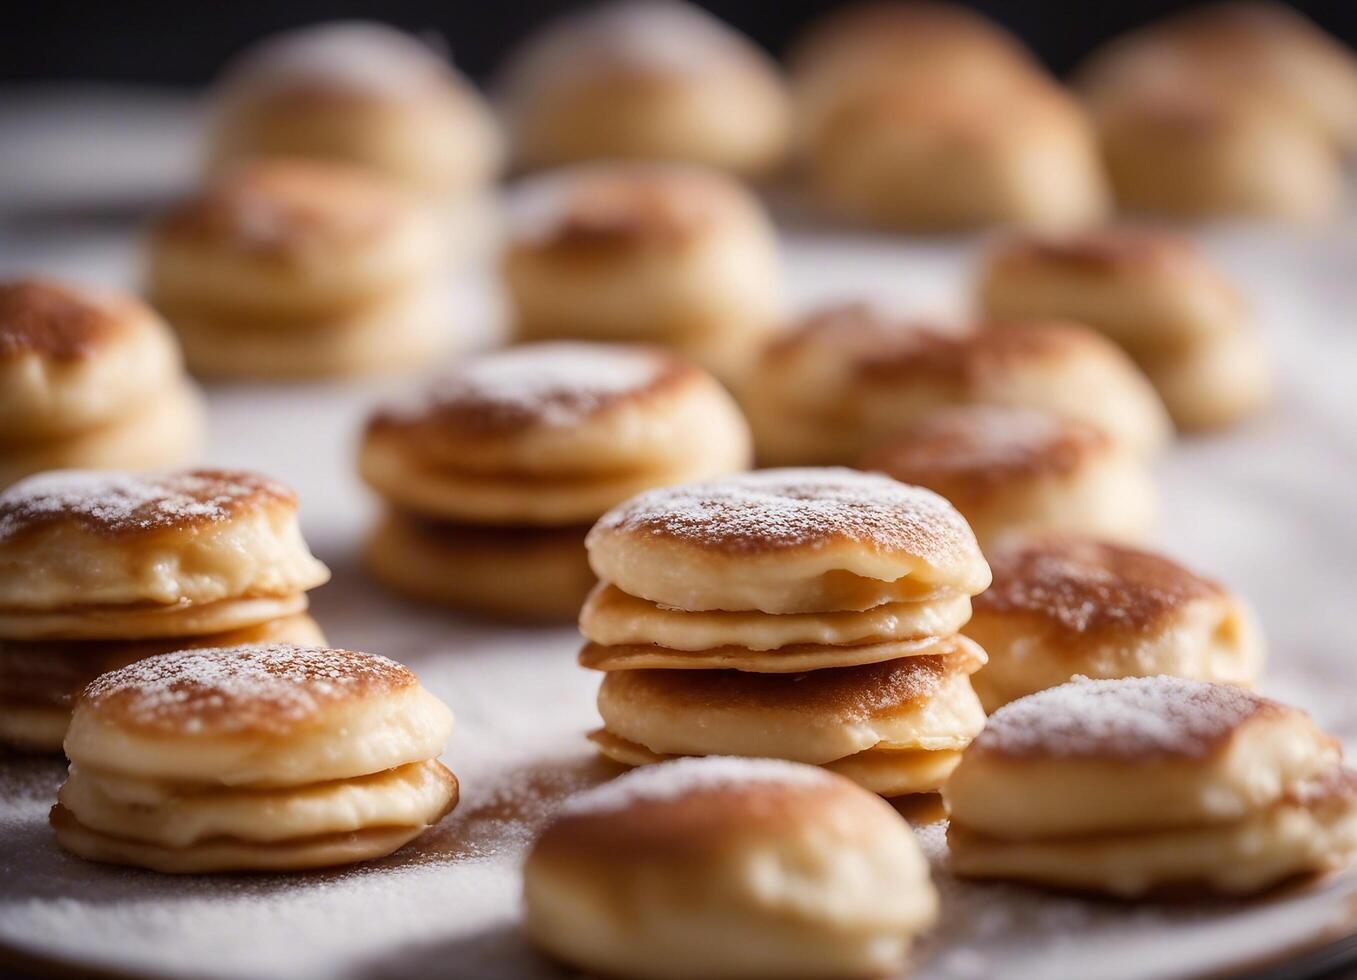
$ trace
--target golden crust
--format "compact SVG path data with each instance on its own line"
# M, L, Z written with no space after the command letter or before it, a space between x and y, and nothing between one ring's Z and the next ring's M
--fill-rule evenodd
M1160 555L1122 545L1073 536L1052 534L1012 539L989 552L994 578L991 587L973 600L977 615L1016 615L1041 621L1068 637L1072 648L1110 634L1148 632L1171 620L1189 603L1226 595L1225 586L1203 577Z
M926 703L952 677L972 674L984 664L985 656L979 647L959 636L940 640L940 653L899 658L877 663L792 674L775 674L728 670L632 670L607 672L602 685L610 698L636 706L647 702L671 711L723 708L752 711L795 711L824 724L829 719L846 724Z
M845 645L794 644L760 652L735 645L696 650L673 650L655 644L603 645L588 642L577 657L581 666L602 671L643 669L684 670L731 670L776 674L797 674L829 668L849 667L929 654L948 642L946 638L926 638Z
M246 471L199 469L167 473L138 475L107 472L64 472L41 475L22 482L0 494L0 548L22 543L27 537L64 526L101 538L136 538L230 522L251 511L295 512L298 498L289 488L267 477Z
M65 361L94 356L102 347L116 340L135 326L140 319L151 316L150 311L126 296L102 297L53 280L30 278L0 282L0 362L32 355L56 361Z
M91 723L107 725L123 731L200 738L232 737L248 732L283 736L322 722L333 709L418 688L420 682L408 669L384 657L339 649L278 644L183 651L153 657L103 675L86 688L78 703L77 712Z
M1013 239L990 256L991 270L1008 274L1023 274L1036 270L1058 270L1092 278L1111 280L1157 272L1207 274L1209 269L1201 253L1188 238L1173 233L1147 227L1122 226L1095 229L1071 235L1034 235Z

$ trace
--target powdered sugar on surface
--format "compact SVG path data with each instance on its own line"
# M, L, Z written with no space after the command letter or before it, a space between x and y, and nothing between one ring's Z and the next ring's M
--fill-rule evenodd
M799 469L791 468L758 471L711 481L660 489L640 494L604 515L590 535L616 532L674 538L699 547L746 552L762 552L824 546L835 540L848 540L881 552L899 552L934 563L949 564L979 552L968 524L945 498L923 488L906 485L885 476L840 468Z
M383 656L334 649L280 645L196 649L150 657L100 676L85 689L82 702L86 709L108 715L114 724L188 734L225 735L250 731L286 731L315 716L334 703L374 696L416 684L416 678L407 668Z
M685 758L633 770L609 782L571 798L561 809L562 815L602 814L626 809L634 803L653 803L675 801L693 794L716 792L739 792L743 787L770 783L794 787L812 787L831 783L831 778L822 768L781 760L713 756Z
M1010 703L991 715L976 744L989 751L1014 756L1080 757L1137 759L1170 756L1204 757L1220 746L1239 726L1261 712L1281 710L1275 703L1236 686L1159 676L1094 681L1083 677Z
M407 403L391 405L380 416L399 424L437 417L480 428L499 429L535 425L564 428L578 424L622 400L647 391L678 369L678 362L660 352L644 348L580 342L549 342L522 346L471 358L433 384L426 394Z
M0 494L0 542L30 527L57 521L74 521L91 532L108 534L165 529L227 520L244 507L267 499L295 505L295 495L278 481L245 471L199 470L160 474L137 474L109 471L51 471L22 481Z

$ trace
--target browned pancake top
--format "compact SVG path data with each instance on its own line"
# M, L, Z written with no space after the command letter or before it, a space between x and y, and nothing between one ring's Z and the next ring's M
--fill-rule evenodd
M155 474L136 474L117 471L56 471L29 478L0 493L0 545L34 530L64 524L76 526L82 532L106 537L129 536L224 523L248 511L269 508L296 509L298 499L289 488L269 478L246 471L202 469Z
M122 310L117 305L98 299L83 291L51 280L28 278L0 283L0 361L34 355L55 360L74 360L92 355L104 344L126 328L138 312L129 301Z
M993 550L989 556L993 577L992 587L974 599L976 616L1014 614L1039 617L1064 631L1083 635L1114 631L1143 631L1155 628L1190 602L1225 595L1225 587L1159 555L1126 546L1070 535L1053 534L1011 539Z
M1017 239L998 251L992 261L999 268L1057 268L1086 275L1107 276L1132 269L1161 267L1185 263L1200 264L1200 256L1193 244L1184 237L1168 232L1146 228L1121 227L1100 229L1072 235L1039 235Z
M76 708L118 728L186 737L217 737L244 734L281 735L323 720L327 712L346 703L354 703L415 687L419 681L407 668L384 657L339 649L282 644L269 646L244 646L183 651L148 658L99 677L86 688Z
M863 457L860 468L881 471L901 481L930 487L955 500L950 491L962 489L967 495L1002 488L1014 479L1073 473L1091 457L1108 450L1115 444L1107 434L1086 423L1030 409L989 406L967 406L937 411Z
M595 526L590 538L619 534L678 543L689 548L735 556L820 549L835 543L857 545L878 553L907 555L941 568L980 554L970 527L950 503L931 491L901 483L886 476L838 468L759 470L711 481L647 491L612 509Z

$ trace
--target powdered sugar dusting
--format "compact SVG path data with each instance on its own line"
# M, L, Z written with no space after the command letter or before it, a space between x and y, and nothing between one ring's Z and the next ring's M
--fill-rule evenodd
M112 715L115 724L192 735L220 735L250 731L285 732L313 718L330 704L418 684L411 671L386 657L338 649L280 644L200 649L154 656L100 676L86 688L77 709Z
M885 476L840 468L787 468L741 474L719 480L653 490L633 498L604 515L590 535L617 532L675 538L700 547L747 552L771 551L823 546L836 539L846 539L883 552L902 552L935 564L948 564L980 553L968 524L946 499L924 488L907 485Z
M990 589L975 598L977 612L1038 614L1070 632L1083 634L1106 630L1144 630L1158 627L1166 616L1191 601L1222 594L1223 587L1162 556L1128 547L1069 535L1043 535L1039 537L1011 539L989 554L994 579Z
M503 430L535 425L562 428L572 427L625 399L638 395L685 371L686 365L658 351L640 347L578 342L555 342L521 346L469 359L432 386L427 393L407 404L389 406L380 413L377 420L398 424L435 420L475 429Z
M116 471L53 471L26 479L0 494L0 543L32 527L59 521L73 521L92 533L109 534L158 530L227 520L246 507L268 500L295 508L297 498L287 487L261 475L243 471L194 470L159 474L135 474Z
M974 745L979 749L1014 756L1044 756L1060 758L1105 757L1132 759L1169 756L1206 757L1242 724L1261 712L1286 710L1279 704L1232 685L1207 683L1162 676L1092 681L1082 677L1009 703L992 715Z
M783 760L709 756L685 758L636 769L602 785L572 797L559 811L564 817L609 813L623 810L636 803L651 803L675 801L696 793L738 791L757 783L802 787L827 785L834 778L818 767Z

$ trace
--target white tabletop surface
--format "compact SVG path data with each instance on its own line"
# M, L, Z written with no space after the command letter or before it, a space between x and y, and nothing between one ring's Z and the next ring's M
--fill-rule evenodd
M313 610L334 643L405 660L455 711L459 723L445 759L463 781L463 802L437 830L389 859L346 871L292 876L172 878L87 864L57 850L44 820L61 772L55 763L0 758L0 946L74 965L169 976L235 977L552 976L560 974L525 948L516 931L520 861L533 832L563 795L607 776L582 736L595 722L596 677L574 665L575 631L496 628L396 601L372 586L355 558L373 508L352 467L355 433L373 402L411 382L388 381L210 388L210 462L262 469L300 490L305 533L335 579L314 595ZM1264 692L1298 704L1357 749L1357 650L1352 623L1357 577L1357 221L1350 219L1315 228L1217 228L1200 234L1204 246L1251 295L1279 376L1279 400L1269 415L1233 432L1182 441L1156 464L1164 511L1158 541L1163 550L1230 583L1257 607L1271 645ZM1093 903L1006 886L962 885L943 871L939 824L923 828L944 896L943 924L914 957L920 977L1169 977L1235 969L1357 930L1357 877L1350 875L1258 903L1191 908ZM192 99L152 92L0 89L0 275L35 270L111 285L136 285L136 227L153 204L175 194L193 179L196 111ZM783 236L790 308L798 310L823 299L865 297L904 311L962 312L981 239L921 240L790 229ZM489 263L457 277L458 327L471 347L498 334L500 304Z

